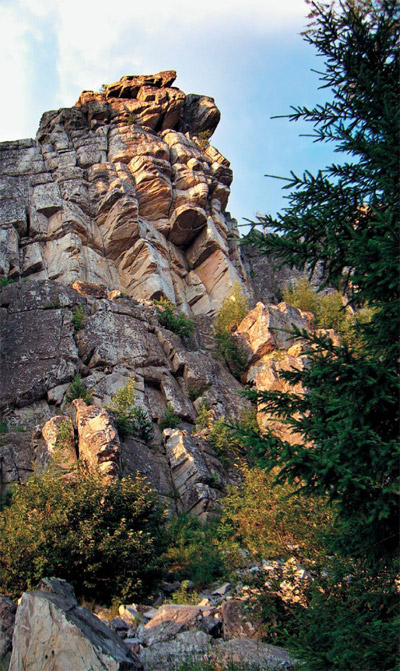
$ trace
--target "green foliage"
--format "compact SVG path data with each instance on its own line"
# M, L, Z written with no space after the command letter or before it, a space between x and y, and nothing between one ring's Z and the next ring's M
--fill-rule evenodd
M169 602L169 603L181 605L195 605L199 602L200 598L198 592L194 590L190 590L188 586L189 586L190 580L183 580L181 585L179 589L174 592Z
M376 572L371 572L364 566L362 561L343 562L336 558L326 559L322 568L314 569L315 580L307 588L307 607L298 610L290 624L293 634L282 641L282 645L288 641L295 655L299 655L306 664L307 671L319 671L323 669L338 669L346 671L395 671L398 667L398 635L400 620L398 614L398 596L393 573L385 573L377 577Z
M162 417L159 422L159 427L162 432L165 428L170 428L174 429L178 427L182 420L176 413L173 408L171 404L167 404Z
M218 539L218 521L209 521L202 525L197 518L183 514L169 521L168 534L169 539L168 548L164 556L164 561L168 564L171 580L192 580L196 588L202 588L223 576L223 558L219 548Z
M332 329L340 335L345 335L349 333L352 323L352 319L346 312L340 292L335 290L328 294L320 294L315 290L310 282L305 277L297 281L296 285L285 287L283 294L283 300L289 304L300 309L309 311L313 313L315 317L315 328Z
M4 277L0 278L0 290L5 287L9 285L14 283L14 280L10 279L12 278L7 278Z
M248 550L251 555L267 558L281 557L285 558L293 555L294 547L298 556L316 557L320 545L322 530L327 528L331 517L325 501L319 497L308 498L300 493L296 493L296 486L286 484L276 485L275 478L277 473L273 471L268 473L260 467L251 468L243 463L241 469L243 478L240 486L230 486L223 502L223 511L221 521L221 534L225 539L224 544L229 562L240 566L243 560L239 548Z
M222 462L229 466L234 461L246 455L246 446L241 437L241 433L246 433L251 430L259 434L256 412L252 410L243 413L240 420L234 425L231 424L222 419L216 420L211 423L210 420L207 426L208 430L207 439L216 452Z
M209 144L209 140L212 135L212 130L208 129L199 132L196 139L200 149L204 150Z
M1 421L0 422L0 434L3 434L8 432L8 429L7 422L3 420Z
M84 310L83 306L78 306L74 308L73 312L72 323L74 330L75 333L82 329L84 327L86 316L85 310Z
M16 599L23 590L33 587L42 577L59 576L72 583L78 596L88 599L95 598L101 603L110 603L113 597L123 600L148 596L160 575L160 566L157 559L163 546L163 517L157 507L156 499L145 478L125 478L105 486L98 475L79 472L73 480L65 480L48 471L40 475L33 475L27 482L16 485L12 493L11 505L0 514L0 584L2 592Z
M225 298L218 314L215 320L214 327L215 332L217 335L224 334L230 335L233 331L235 331L249 310L247 297L244 293L241 285L239 282L235 282L231 294Z
M231 334L235 331L248 312L248 301L239 282L236 282L230 295L224 299L223 303L214 323L214 332L217 345L217 351L226 361L233 375L239 378L245 369L247 360L246 354L237 342L231 338Z
M194 322L183 314L177 311L173 303L165 298L161 298L158 300L154 300L157 310L157 315L159 323L163 326L185 339L190 339L194 331Z
M198 412L196 420L196 429L201 430L210 428L211 420L208 405L206 401L202 401L198 407Z
M134 435L148 443L153 437L153 427L152 422L145 410L135 404L135 386L134 379L132 376L126 385L119 390L112 398L111 403L107 409L112 412L115 418L118 432L121 438Z
M74 378L69 387L66 394L66 399L69 404L76 399L81 399L87 404L91 403L92 398L91 394L82 380L80 375L78 373Z
M129 113L127 119L127 124L129 125L133 125L137 123L138 121L138 117L132 111L130 112Z
M202 384L193 384L189 386L188 391L188 395L190 400L193 401L200 397L211 387L211 383L200 385Z
M247 355L237 342L233 340L231 336L227 333L216 333L215 337L217 344L217 351L225 360L232 373L235 377L239 378L246 369Z
M323 86L331 89L332 99L314 108L295 107L288 118L312 123L316 141L331 141L343 158L340 164L333 164L313 175L307 171L301 178L294 174L287 180L288 204L281 215L260 217L265 233L249 237L264 252L301 270L318 266L323 276L322 287L333 286L345 291L355 307L369 305L371 320L357 322L357 344L348 339L335 346L328 337L296 332L310 343L309 364L303 371L288 371L281 374L291 388L286 394L274 391L251 396L264 406L267 413L298 435L293 443L279 439L268 431L256 448L268 469L278 465L280 482L304 481L304 491L330 497L337 515L334 531L325 537L325 554L342 558L348 568L355 561L365 578L363 592L355 580L354 589L324 588L320 580L310 613L313 644L319 648L314 665L307 656L308 667L344 671L359 668L377 671L393 668L391 651L383 658L383 637L393 626L393 563L398 544L399 411L398 340L399 316L399 160L398 51L399 29L396 0L343 0L340 5L312 2L312 21L305 37L324 59ZM306 635L299 644L300 655L308 656ZM308 393L299 394L297 385L301 385Z

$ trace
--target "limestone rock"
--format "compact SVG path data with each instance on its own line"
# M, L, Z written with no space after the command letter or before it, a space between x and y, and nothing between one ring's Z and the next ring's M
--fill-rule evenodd
M95 616L84 608L78 606L71 586L61 580L52 578L41 581L37 590L23 594L17 611L13 639L13 648L9 671L19 671L24 668L36 671L91 671L141 671L143 667L138 658L123 643L118 635L112 631Z
M82 399L77 399L72 402L76 410L76 418L78 430L79 444L79 457L87 462L88 466L94 469L98 468L105 481L110 481L118 477L120 469L120 443L117 431L112 417L105 409L101 409L93 405L87 406Z

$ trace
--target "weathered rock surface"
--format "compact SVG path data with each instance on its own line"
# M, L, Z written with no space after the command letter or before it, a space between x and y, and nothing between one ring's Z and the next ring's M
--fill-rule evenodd
M236 222L225 212L232 175L228 161L213 147L199 142L199 133L211 136L221 116L212 98L184 93L172 85L177 73L169 71L151 75L122 77L120 81L106 86L103 92L84 91L74 107L43 113L36 139L0 143L0 275L15 278L50 279L79 288L89 282L103 284L105 298L108 289L122 289L135 298L167 297L188 313L214 313L235 280L246 281L239 253L233 252L228 237L237 236Z
M17 608L15 604L6 597L0 597L0 668L7 670L11 655L15 616Z
M95 616L84 608L78 606L72 587L63 580L52 578L42 580L37 590L23 593L16 615L10 671L20 671L26 669L37 671L93 671L141 671L143 668L137 656L126 647L119 636L112 631Z
M88 464L91 469L98 470L105 481L111 481L117 478L120 471L120 463L121 459L120 442L118 434L113 418L105 409L101 409L94 405L87 406L85 402L81 399L77 399L72 402L76 410L76 418L78 430L79 442L79 457Z
M166 452L170 467L173 486L179 498L179 502L183 512L190 512L202 518L206 517L208 512L212 511L215 503L222 496L221 492L215 488L215 482L223 482L220 473L224 471L216 458L213 465L210 458L206 459L205 446L202 441L190 436L183 430L172 431L165 444ZM220 472L215 468L218 464Z

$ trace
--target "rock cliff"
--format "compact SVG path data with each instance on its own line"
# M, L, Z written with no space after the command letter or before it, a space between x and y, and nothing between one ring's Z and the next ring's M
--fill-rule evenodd
M245 370L240 381L233 376L224 361L216 357L216 344L212 334L212 319L237 281L252 298L264 298L245 270L251 266L251 255L242 263L235 220L225 211L232 175L228 162L208 141L221 116L211 97L185 94L174 86L175 72L163 72L156 75L124 77L100 92L84 91L74 107L43 114L36 140L0 143L0 276L3 286L0 295L0 349L1 363L0 410L3 432L0 445L0 487L3 492L11 482L29 477L35 461L42 469L54 453L63 431L63 460L66 476L78 457L99 468L106 480L122 473L142 472L171 509L207 516L223 494L224 486L237 476L223 465L201 431L194 431L201 402L205 403L213 418L239 419L250 403L237 393L247 383L260 389L277 388L279 370L291 365L304 365L305 354L280 332L294 323L300 328L312 328L311 316L283 304L267 307L259 302L233 336L247 355ZM114 395L133 380L135 387L135 401L148 418L155 435L152 448L140 436L120 437L108 408ZM183 338L162 325L152 299L167 298L195 322L192 338ZM78 375L89 406L77 398L72 406L67 390ZM163 430L162 419L169 408L178 420L178 428Z

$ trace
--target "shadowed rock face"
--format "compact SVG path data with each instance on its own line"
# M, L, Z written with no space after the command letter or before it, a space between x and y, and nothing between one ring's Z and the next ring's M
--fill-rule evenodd
M17 612L13 640L13 648L9 670L16 671L27 668L33 671L93 671L143 671L143 667L137 656L128 649L117 635L88 610L78 606L72 587L63 580L52 578L42 580L37 590L23 593Z
M166 296L188 314L214 313L235 281L245 282L239 253L226 238L237 235L236 223L225 212L232 175L228 161L207 142L219 122L220 113L212 98L193 94L187 95L172 85L176 76L174 70L153 75L125 76L118 82L106 86L102 92L84 91L74 107L47 112L42 117L36 140L0 143L0 276L49 279L69 285L78 280L99 283L110 289L124 289L130 296L141 299Z

